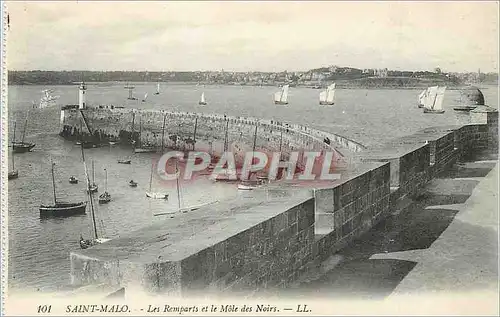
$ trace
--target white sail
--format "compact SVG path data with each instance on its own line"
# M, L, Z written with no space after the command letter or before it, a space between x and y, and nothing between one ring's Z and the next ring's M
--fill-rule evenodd
M435 101L433 105L433 109L436 110L441 110L443 109L442 105L444 100L444 94L446 90L447 87L439 87L436 92L436 96Z
M275 102L279 102L281 99L282 92L280 91L276 92L275 92L274 96L274 100Z
M328 92L326 89L325 91L323 91L319 94L319 98L320 102L326 102L327 98Z
M158 95L160 92L160 85L161 84L157 83L157 87L156 92Z
M423 103L424 108L431 109L433 109L434 101L435 101L437 92L439 87L437 86L432 86L427 89L427 94L424 96Z
M420 105L424 105L424 99L428 91L428 89L426 89L420 93L418 97L418 101Z
M334 83L330 85L327 90L327 94L326 101L330 103L333 103L335 92L335 83Z
M144 98L144 100L146 100L148 96L148 93L145 93Z
M288 97L289 85L284 85L282 89L282 91L280 101L284 103L287 103L288 101Z
M201 95L200 99L200 103L205 103L206 102L205 99L204 91Z

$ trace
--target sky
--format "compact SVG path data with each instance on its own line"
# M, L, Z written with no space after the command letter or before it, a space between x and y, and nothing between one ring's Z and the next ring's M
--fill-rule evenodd
M7 6L10 17L10 29L7 42L7 61L9 70L70 70L203 71L223 69L229 71L302 71L323 66L334 65L361 68L385 68L399 70L432 70L437 67L448 72L463 72L467 71L498 72L498 2L475 1L417 2L342 2L338 1L266 2L255 1L237 2L154 1L114 2L68 1L40 2L9 1Z

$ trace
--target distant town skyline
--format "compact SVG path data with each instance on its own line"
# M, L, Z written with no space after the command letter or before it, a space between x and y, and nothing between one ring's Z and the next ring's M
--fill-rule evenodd
M438 67L446 72L498 72L498 2L257 2L72 2L32 2L12 1L7 4L10 17L10 28L7 45L8 70L28 70L153 71L211 71L258 72L305 71L324 66L334 65L364 69L381 69L431 71Z

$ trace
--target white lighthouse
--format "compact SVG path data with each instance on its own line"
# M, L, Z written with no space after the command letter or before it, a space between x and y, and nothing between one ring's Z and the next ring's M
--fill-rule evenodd
M86 107L86 103L85 98L86 90L87 90L86 86L84 82L82 82L79 88L79 109L85 109Z

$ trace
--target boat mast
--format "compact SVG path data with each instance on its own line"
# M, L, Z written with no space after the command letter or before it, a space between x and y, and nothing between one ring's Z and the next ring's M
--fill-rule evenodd
M54 201L54 205L57 205L56 190L55 183L54 170L55 162L54 164L51 158L51 172L52 176L53 190Z
M180 193L179 180L179 175L177 175L176 180L177 193L178 203L178 208L180 211L181 207ZM176 166L176 175L178 172L178 162L176 158L175 168Z
M434 110L434 108L436 101L439 90L439 87L438 90L437 88L434 96L434 99L431 109Z
M139 127L140 125L139 130L139 148L143 147L142 146L142 139L141 141L142 137L142 117L139 117L139 122L140 120Z
M13 137L12 143L15 143L15 139L16 127L16 121L14 121Z
M105 192L107 192L107 169L106 168L104 169L105 173Z
M149 188L149 192L151 192L152 186L153 170L153 163L151 167L150 179Z
M26 132L26 128L28 123L29 111L30 110L28 110L25 121L25 123L23 131L21 143L24 143L25 136Z
M226 124L225 130L224 147L224 152L226 152L228 148L228 128L229 122L227 119Z
M12 152L11 156L12 154L12 169L14 173L15 170L15 166L14 157L14 153Z
M91 213L93 222L93 226L95 237L95 239L98 239L97 227L96 224L94 208L93 203L93 195L92 191L88 190L89 198L91 206ZM87 169L85 161L84 150L83 144L82 142L81 148L82 154L82 158L84 165L85 174L87 183L87 187L90 189L90 181L88 176Z
M280 155L280 162L282 158L282 145L283 131L281 131L280 136L280 143L279 147Z
M193 138L193 152L195 149L196 135L197 129L197 125L198 119L196 116L195 120L195 124Z
M94 186L95 184L95 171L94 164L94 160L92 160L92 167L93 179L92 179Z
M164 136L165 132L166 118L166 114L164 114L163 123L162 131L161 148L161 152L163 155L164 149Z

